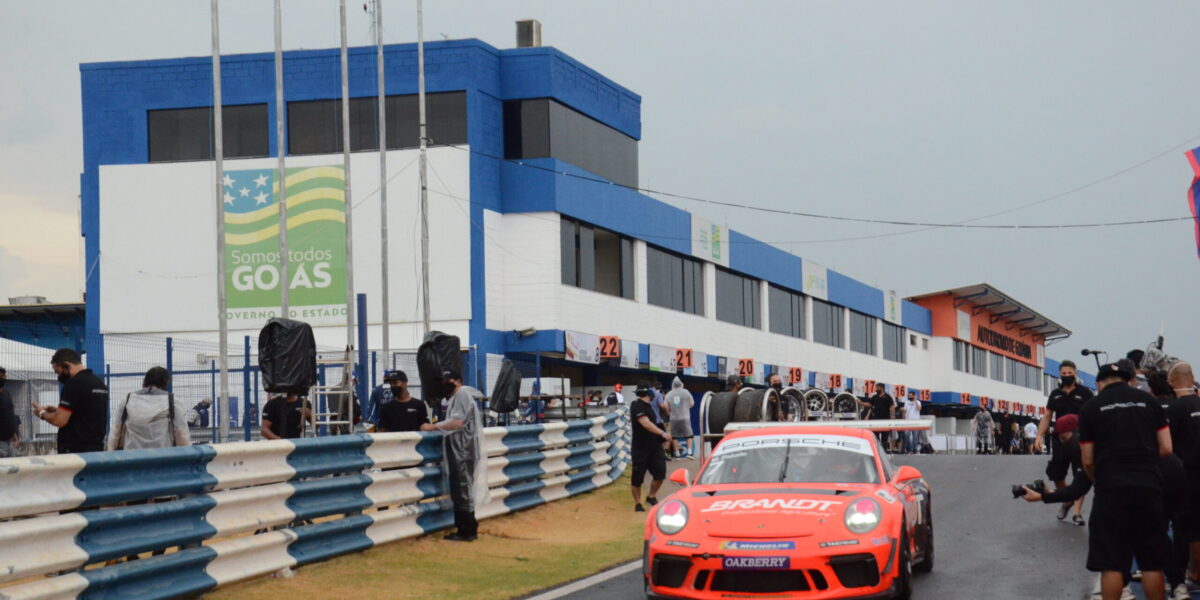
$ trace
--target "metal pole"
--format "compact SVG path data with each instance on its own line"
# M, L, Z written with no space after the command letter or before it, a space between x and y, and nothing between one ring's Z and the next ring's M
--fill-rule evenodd
M167 392L173 392L174 375L173 362L173 337L166 337L166 369L169 375Z
M358 363L354 369L359 381L357 389L361 406L361 412L364 416L364 422L367 417L375 418L375 415L370 414L373 407L369 407L369 394L366 367L368 363L367 314L366 294L358 294L356 299L358 315Z
M418 93L419 115L419 167L421 246L421 288L424 334L428 334L431 328L430 319L429 251L429 235L427 185L427 137L425 79L423 33L423 15L422 0L417 0L418 58Z
M281 293L280 298L281 318L290 318L289 299L289 289L290 285L287 234L287 221L285 156L286 152L284 118L285 106L284 102L281 18L281 0L274 1L275 76L276 106L277 169L279 220L279 238L280 285Z
M340 0L339 6L340 14L340 33L341 47L340 51L342 110L342 131L344 186L346 284L346 346L351 349L355 343L355 319L354 315L355 297L353 279L353 258L352 215L353 208L351 190L351 173L350 154L351 150L347 35L346 0Z
M220 395L216 403L218 408L227 404L229 393L228 370L228 329L227 318L225 236L224 209L225 199L223 161L223 115L221 89L221 66L220 61L218 0L211 0L212 63L213 79L214 149L215 170L214 179L216 206L215 216L217 231L217 291L219 336L219 381ZM219 425L221 442L227 441L229 430L229 422L222 418Z
M244 336L243 347L244 358L243 373L244 412L243 417L244 441L251 441L251 436L252 425L251 418L251 378L250 374L251 366L251 343L250 336Z
M379 154L381 247L382 258L381 289L381 307L382 345L385 356L390 356L389 282L388 249L387 184L386 153L387 149L386 136L386 114L385 77L382 26L382 2L375 0L375 35L377 50L377 102Z

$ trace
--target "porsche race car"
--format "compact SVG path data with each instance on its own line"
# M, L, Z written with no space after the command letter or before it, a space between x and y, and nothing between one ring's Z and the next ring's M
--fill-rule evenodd
M676 470L669 479L685 486L649 511L644 537L643 570L647 598L725 598L910 598L913 571L931 571L934 561L934 536L930 487L915 467L894 465L871 431L927 427L908 421L863 421L850 424L746 424L752 428L726 434L691 482L685 469Z

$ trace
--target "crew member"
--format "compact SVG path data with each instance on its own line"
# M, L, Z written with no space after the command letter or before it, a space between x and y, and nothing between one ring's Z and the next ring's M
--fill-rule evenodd
M290 393L277 395L269 400L263 409L260 430L263 437L268 440L285 439L296 439L302 436L304 421L312 421L311 411L303 405L296 393Z
M58 428L57 441L57 450L59 454L99 451L104 449L105 437L109 416L109 394L104 382L89 369L83 367L80 355L72 349L62 347L51 357L51 365L62 386L58 407L42 406L34 402L32 406L37 417Z
M402 371L397 370L390 373L389 378L391 400L380 407L378 416L377 431L384 432L410 432L419 431L422 425L429 423L428 412L425 403L418 400L414 400L409 392L407 375Z
M1189 363L1180 361L1173 365L1167 373L1168 383L1177 399L1167 410L1167 416L1170 423L1174 453L1183 461L1188 481L1188 508L1184 513L1181 525L1176 533L1190 544L1191 554L1191 570L1188 576L1194 584L1200 584L1200 397L1196 393L1196 382L1193 370Z
M907 394L907 398L904 407L904 416L905 420L920 420L921 416L922 404L917 398L915 392L910 390ZM903 452L907 454L916 454L920 451L919 442L919 432L915 430L903 432L904 440Z
M995 434L995 425L989 410L984 407L980 407L973 420L976 435L977 453L982 454L991 454L994 450L995 442L994 438Z
M1043 440L1052 425L1052 421L1069 414L1079 414L1082 405L1093 397L1092 391L1078 383L1076 365L1068 360L1060 364L1060 386L1052 391L1047 401L1047 410L1040 420L1037 432L1037 438L1034 442L1034 453L1043 452ZM1069 468L1069 458L1065 456L1056 435L1051 442L1051 457L1045 472L1048 478L1054 482L1056 488L1066 487L1065 477ZM1064 520L1071 509L1071 504L1065 504L1060 508L1057 519ZM1081 516L1083 505L1083 497L1075 503L1075 513Z
M661 422L656 422L651 407L653 396L651 389L642 387L635 390L636 400L630 405L630 419L632 431L632 495L635 502L634 510L638 512L646 511L641 502L641 489L646 473L650 473L652 479L646 500L648 505L655 506L658 501L656 495L666 475L666 460L661 448L662 441L670 439L670 433L662 429Z
M1170 543L1163 497L1165 491L1160 459L1172 453L1169 427L1160 403L1153 397L1126 384L1133 375L1115 363L1102 366L1097 376L1099 394L1080 411L1079 439L1084 470L1095 484L1096 495L1089 525L1089 549L1087 569L1101 573L1101 592L1104 600L1119 600L1124 584L1124 578L1135 558L1142 573L1142 584L1149 600L1161 600L1165 594L1164 568L1168 566Z
M869 409L867 419L891 419L895 418L896 402L885 390L885 385L882 383L876 383L874 387L874 394L865 401L855 398L856 403L865 408ZM890 432L882 431L877 431L876 435L880 444L885 444Z
M419 428L423 431L441 431L447 433L444 437L444 452L449 494L454 507L454 519L457 531L446 536L445 540L471 542L477 540L478 526L475 514L477 508L487 501L488 486L482 422L475 398L478 391L463 385L460 372L448 370L441 373L444 387L450 389L445 419L435 424L424 424Z
M0 458L16 456L20 440L18 424L19 420L16 414L11 396L4 388L7 378L6 370L0 366Z

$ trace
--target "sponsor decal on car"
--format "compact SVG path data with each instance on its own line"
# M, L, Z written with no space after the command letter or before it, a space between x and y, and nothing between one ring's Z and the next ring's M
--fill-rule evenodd
M743 551L762 551L791 550L795 550L795 541L789 541L759 542L753 541L722 541L719 546L720 550Z
M677 540L668 540L666 543L667 546L674 546L692 549L698 548L701 544L696 543Z
M879 489L881 490L876 491L876 495L885 500L888 504L892 504L897 500L891 493L884 489Z
M884 535L886 536L872 538L872 545L879 546L889 544L892 540L891 536Z
M721 444L714 452L714 457L730 452L739 451L755 448L785 447L790 446L794 448L813 448L846 451L873 457L873 451L867 441L862 439L839 435L821 434L788 434L776 436L755 436L735 439Z
M722 564L724 569L733 570L745 569L762 570L786 570L790 568L790 557L784 556L725 556Z
M764 498L756 499L718 500L700 512L730 511L739 510L812 511L829 512L831 507L843 505L841 501L802 499L783 499L779 498L771 499Z
M851 539L847 540L841 540L825 542L820 543L819 546L823 548L845 546L858 545L859 541L856 539Z

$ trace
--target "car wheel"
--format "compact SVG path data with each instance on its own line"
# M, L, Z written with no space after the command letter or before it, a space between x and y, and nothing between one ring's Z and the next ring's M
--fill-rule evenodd
M733 410L733 422L743 423L744 422L758 422L762 420L762 393L750 392L752 393L740 394L736 397Z
M898 571L896 577L894 586L896 590L893 598L897 600L910 600L912 597L912 568L911 553L907 531L901 535L900 544Z
M925 516L925 543L923 555L923 559L920 563L913 565L913 571L921 573L928 573L932 571L934 567L935 546L934 541L934 530L931 512L931 509L927 508Z

